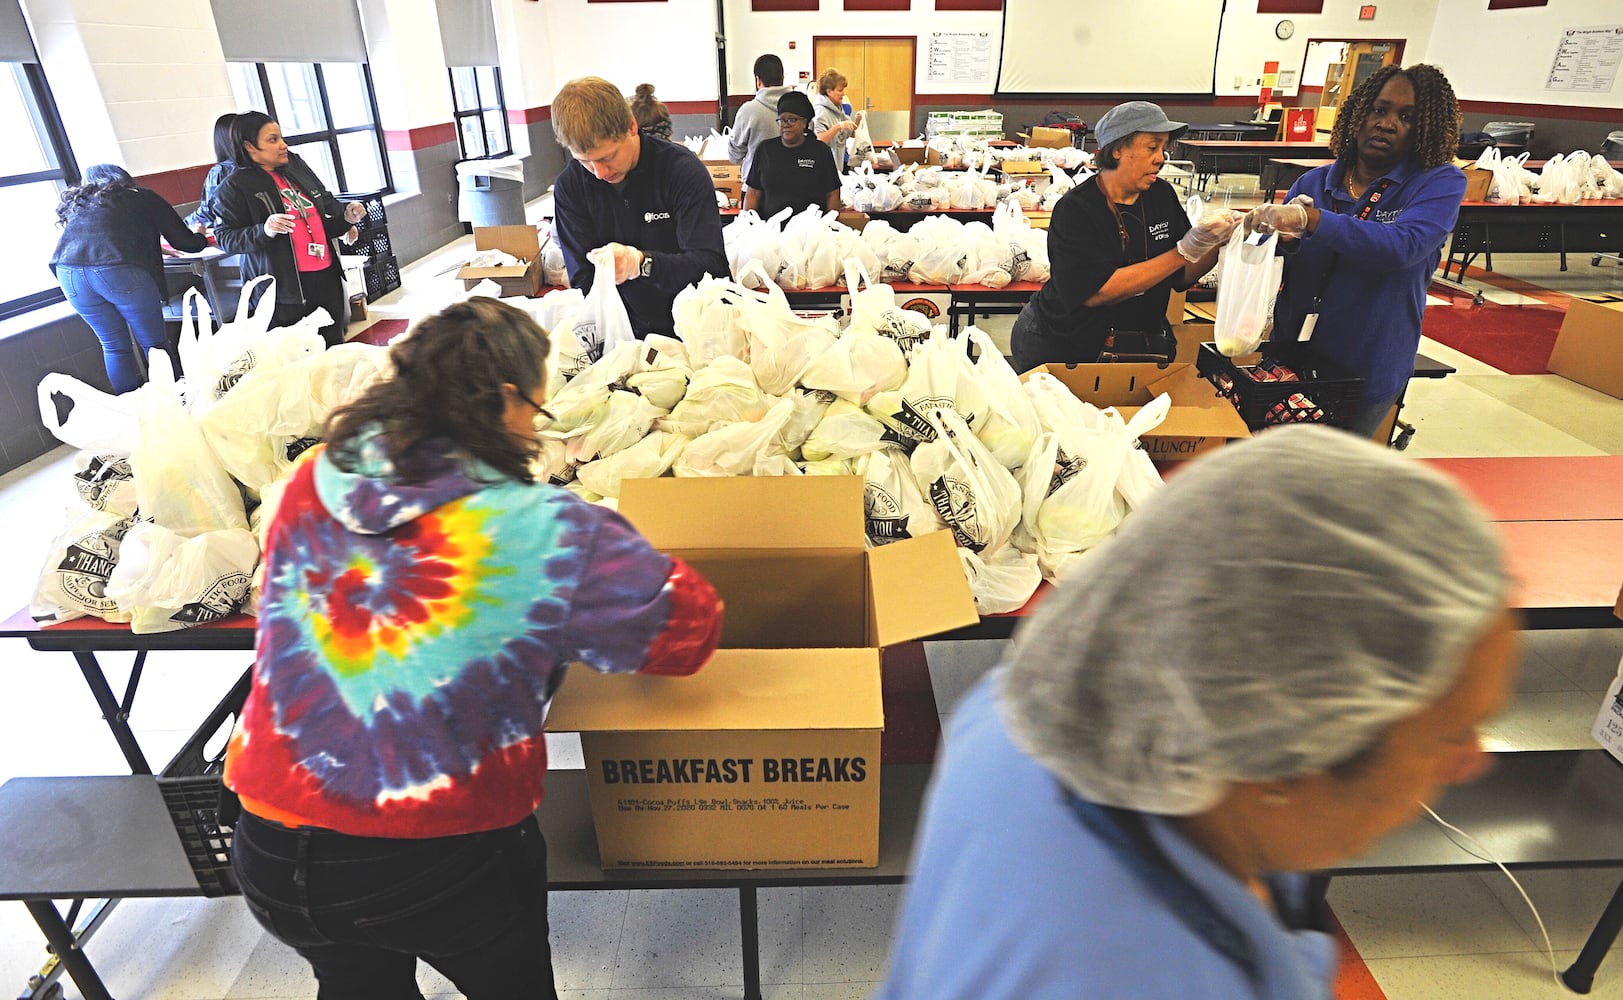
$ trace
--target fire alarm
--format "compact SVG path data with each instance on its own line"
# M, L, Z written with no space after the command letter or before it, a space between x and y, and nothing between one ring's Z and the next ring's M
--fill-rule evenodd
M1359 9L1358 19L1362 21L1374 20L1376 13L1376 5L1362 5Z

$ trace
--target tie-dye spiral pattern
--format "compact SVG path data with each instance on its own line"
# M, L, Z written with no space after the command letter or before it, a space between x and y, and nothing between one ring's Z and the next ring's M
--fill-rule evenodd
M720 634L719 604L708 583L686 566L654 551L617 515L545 485L481 482L451 463L437 490L414 487L409 501L380 478L341 472L323 454L298 468L283 497L267 539L254 685L228 754L226 780L254 810L285 822L308 823L360 836L427 837L477 831L514 824L539 803L545 767L544 712L568 662L580 661L606 672L690 673L709 657Z

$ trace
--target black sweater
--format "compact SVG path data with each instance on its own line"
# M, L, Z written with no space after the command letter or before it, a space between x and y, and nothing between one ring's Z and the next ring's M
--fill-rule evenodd
M204 236L191 232L173 207L151 189L137 188L110 192L103 200L82 208L68 220L50 261L53 275L59 265L86 267L134 265L144 268L153 278L161 294L165 288L159 236L166 238L175 249L185 252L200 251L208 245Z
M289 235L269 236L262 226L271 215L285 212L280 193L268 172L256 166L236 168L217 189L212 204L216 219L215 234L217 244L224 252L242 254L242 278L245 283L263 274L273 274L276 286L276 302L285 304L320 305L305 300ZM334 240L349 230L351 224L344 219L345 206L323 184L303 160L294 155L278 172L311 199L322 217L327 238L329 268L338 266Z

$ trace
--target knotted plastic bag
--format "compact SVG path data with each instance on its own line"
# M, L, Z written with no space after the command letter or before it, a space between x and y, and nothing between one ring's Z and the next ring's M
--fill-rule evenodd
M1264 239L1248 239L1243 226L1235 226L1229 241L1219 255L1223 276L1218 289L1214 336L1219 351L1226 356L1234 357L1255 352L1271 324L1273 304L1279 290L1284 260L1277 255L1278 232L1271 233Z

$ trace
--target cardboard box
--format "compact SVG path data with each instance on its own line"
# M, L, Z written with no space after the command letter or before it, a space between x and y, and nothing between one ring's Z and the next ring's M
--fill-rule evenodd
M1465 175L1467 182L1467 186L1462 201L1469 202L1481 202L1486 200L1493 182L1493 171L1477 167L1471 162L1456 161Z
M513 226L474 227L475 250L500 250L510 254L523 263L512 265L481 267L462 265L456 276L464 282L464 288L470 290L483 280L494 280L501 288L501 297L541 295L544 284L540 255L540 242L537 228L527 225Z
M842 210L838 214L837 219L838 223L859 232L863 230L871 219L866 213Z
M739 164L735 164L728 161L704 161L716 190L726 192L728 197L728 207L738 207L741 203L743 187Z
M727 605L721 651L693 677L608 676L574 667L551 705L548 729L581 733L601 861L605 868L768 868L871 867L878 863L879 739L882 726L880 648L979 621L949 532L937 532L866 551L863 479L859 477L738 478L627 480L618 509L661 550L687 560L714 583Z
M1035 148L1070 148L1073 144L1072 131L1068 129L1039 126L1033 126L1026 145Z
M1623 399L1623 298L1615 296L1593 296L1571 299L1547 366L1549 371L1617 398Z
M925 164L927 149L923 144L902 144L894 147L893 151L899 165L916 164Z
M1044 365L1020 376L1026 380L1037 372L1046 372L1058 379L1079 398L1101 408L1116 406L1126 420L1162 392L1170 394L1172 405L1167 417L1160 427L1142 438L1143 447L1155 462L1190 460L1236 439L1248 438L1251 434L1231 403L1219 396L1191 363L1175 363L1163 369L1152 363L1123 363L1119 364Z

